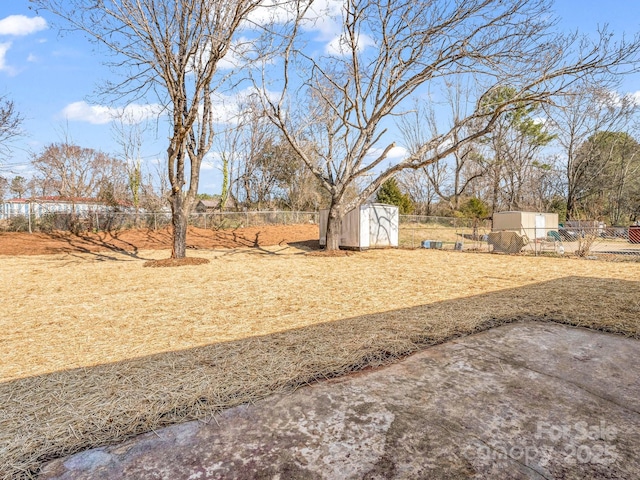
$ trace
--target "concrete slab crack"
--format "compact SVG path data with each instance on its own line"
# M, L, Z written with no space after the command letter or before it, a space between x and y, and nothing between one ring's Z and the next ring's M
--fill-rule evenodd
M525 363L508 357L504 357L482 348L465 345L464 348L482 353L490 356L506 363L514 367L526 369L537 374L558 380L571 385L597 398L617 406L622 409L636 415L640 415L640 410L621 403L612 397L603 395L588 388L583 385L569 379L531 367Z

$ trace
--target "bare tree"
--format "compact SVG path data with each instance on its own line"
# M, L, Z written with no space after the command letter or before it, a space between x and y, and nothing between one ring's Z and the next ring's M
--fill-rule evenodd
M243 197L247 207L255 206L259 210L269 203L277 187L280 170L285 168L276 156L274 150L276 142L277 131L264 113L260 105L251 102L243 111L243 116L239 128L243 131L242 140L243 158L239 164L239 181L244 189Z
M566 183L567 218L578 218L581 204L591 188L595 186L606 165L600 162L600 169L588 164L594 156L585 151L585 146L598 147L587 140L599 131L621 131L626 129L637 109L634 99L629 96L620 96L610 89L610 85L584 81L560 97L554 105L550 105L547 110L551 126L557 134L558 142L561 148L564 161L562 166ZM580 147L582 152L578 154Z
M342 26L341 36L322 54L310 54L306 48L308 37L300 28L294 28L284 49L283 93L277 101L263 95L271 118L331 196L327 230L327 249L332 250L339 248L341 221L346 212L371 196L388 177L405 168L418 168L440 161L491 130L497 119L515 104L548 101L552 95L567 88L576 76L594 73L634 59L638 51L638 41L614 45L605 31L596 44L580 43L576 37L554 34L549 0L472 0L449 2L437 0L345 0L338 20ZM479 91L467 116L456 121L398 161L388 158L395 146L389 131L391 117L401 114L410 97L419 93L425 95L444 87L447 80L465 77L475 81ZM485 102L487 92L506 85L516 89L514 97L490 105ZM370 178L355 198L349 201L344 198L350 186L363 178ZM310 140L318 147L313 157L322 159L319 167L300 145ZM473 123L479 127L454 139L454 134ZM297 19L310 15L302 7Z
M113 65L125 77L121 83L108 85L107 92L130 98L138 98L153 94L167 110L171 127L168 150L168 176L171 187L170 202L172 209L173 241L172 258L186 257L187 218L197 193L202 159L211 147L213 135L211 94L215 88L214 79L220 61L230 50L235 34L250 13L260 4L260 0L50 0L31 0L38 6L49 10L70 22L72 26L85 32L115 54Z
M120 147L121 159L125 166L127 173L127 184L131 200L133 204L135 212L135 225L137 228L138 222L138 216L140 207L143 188L143 177L141 153L143 140L143 135L146 129L145 125L138 121L131 115L124 114L113 124L113 133L116 140Z
M224 210L230 197L234 197L236 201L239 199L239 193L240 183L238 171L240 170L243 156L241 149L243 142L243 129L234 124L232 125L227 125L219 131L214 140L214 148L219 156L221 164L219 166L223 176L223 182L220 195L219 209Z
M0 202L4 201L10 186L9 182L5 177L1 176L0 177Z
M4 96L0 96L0 154L6 155L10 150L10 142L21 134L21 125L23 121L23 117L18 113L15 107L14 102L8 99Z
M399 172L395 177L402 188L410 197L415 207L414 214L419 215L434 215L433 208L438 197L434 183L441 187L445 181L442 176L436 177L433 172L428 172L426 167L418 169L409 169Z
M102 152L64 142L49 145L39 154L32 159L32 165L35 170L34 183L41 195L57 195L74 201L79 198L100 198L104 200L116 202L124 198L126 187L126 172L124 163Z
M315 176L306 168L296 153L269 119L256 96L249 96L240 100L234 108L238 111L229 125L221 131L216 140L216 149L222 162L223 180L225 169L228 173L229 185L226 191L234 192L235 199L241 201L246 207L261 209L279 204L293 209L316 208L322 199ZM224 187L221 200L225 198Z
M168 200L170 191L166 174L166 165L155 164L153 170L147 171L141 186L141 207L150 212L162 212L168 205Z
M537 166L542 164L539 159L542 149L554 139L553 135L549 134L541 121L536 120L535 115L540 113L537 105L515 103L510 111L502 116L495 124L491 132L482 139L482 162L485 167L485 176L490 187L490 205L492 213L498 211L499 207L509 210L523 209L525 202L523 197L524 191L528 189L533 173ZM498 102L510 97L515 93L511 87L503 87L495 90L492 94Z
M283 195L282 199L286 206L292 210L317 210L322 205L329 205L328 196L326 191L319 182L315 175L310 171L296 153L285 140L281 139L280 147L281 151L286 152L289 167L288 174L282 181L281 188Z
M563 221L566 210L563 208L559 208L564 202L560 199L564 198L564 193L562 177L562 171L558 168L557 157L553 156L549 156L540 161L534 161L530 174L528 184L525 192L526 196L523 205L523 209L541 212L546 212L555 211L561 215Z
M436 196L448 204L451 210L456 211L460 208L460 199L472 182L485 174L485 169L482 165L476 142L469 142L462 145L445 161L433 163L420 169L430 184L429 192L432 189ZM409 151L416 151L432 138L439 135L440 126L437 119L438 115L433 105L427 105L418 102L413 111L400 117L399 125L404 141L409 147ZM447 106L450 110L454 125L467 116L464 109L471 90L460 85L451 85L445 93ZM452 142L457 144L459 139L469 136L472 126L468 125L452 132Z

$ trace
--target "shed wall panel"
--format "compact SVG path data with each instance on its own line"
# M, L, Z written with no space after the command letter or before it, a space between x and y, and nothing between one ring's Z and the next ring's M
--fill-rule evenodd
M354 209L347 213L343 218L340 237L340 245L345 247L354 248L360 248L360 213L358 209Z
M551 230L558 230L558 217L557 213L550 213L546 212L542 213L534 212L508 211L510 212L498 212L493 215L493 231L513 231L530 238L543 238L547 236Z

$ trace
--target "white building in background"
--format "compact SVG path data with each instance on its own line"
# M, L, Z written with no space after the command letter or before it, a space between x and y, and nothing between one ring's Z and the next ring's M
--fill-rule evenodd
M132 207L127 204L122 204L115 207L105 204L98 199L88 198L41 197L35 197L26 199L11 199L0 204L0 220L8 219L17 216L25 216L30 215L35 218L39 218L44 215L52 213L74 213L80 216L84 216L97 213L106 213L116 211L132 212Z

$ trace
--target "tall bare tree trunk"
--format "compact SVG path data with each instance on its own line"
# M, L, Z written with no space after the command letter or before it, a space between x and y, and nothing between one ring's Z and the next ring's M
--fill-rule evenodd
M575 198L574 187L570 184L568 188L567 200L566 209L566 220L572 220L577 218L577 203Z
M339 250L340 245L341 229L343 213L339 207L332 200L330 207L327 220L326 241L326 251L334 251Z
M186 257L186 241L188 221L188 216L191 202L189 198L184 198L182 192L173 192L170 197L172 212L173 241L171 258L175 258L177 259Z

